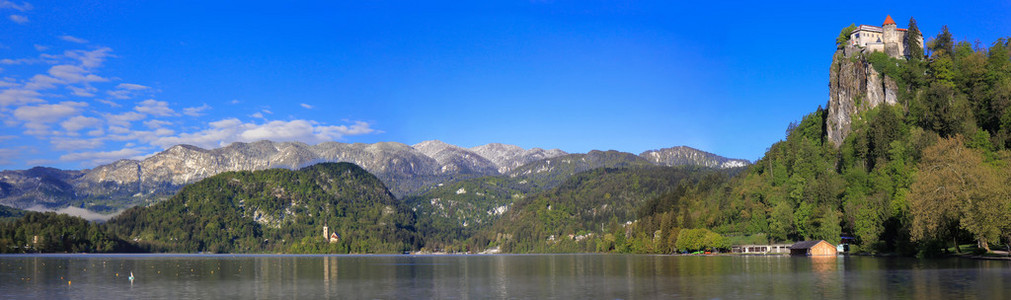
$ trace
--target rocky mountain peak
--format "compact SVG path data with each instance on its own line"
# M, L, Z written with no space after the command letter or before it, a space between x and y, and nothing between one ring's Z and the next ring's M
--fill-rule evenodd
M568 154L560 149L545 150L538 148L534 148L526 150L519 146L496 143L491 143L484 145L470 148L470 150L488 159L498 167L497 171L503 174L508 173L516 168L535 161L562 156Z
M443 173L485 175L498 175L497 167L494 163L481 155L470 150L436 140L420 142L412 147L426 155L435 159L441 166L439 171Z
M685 146L677 146L673 147L646 151L640 154L639 156L655 164L665 166L692 165L702 166L714 168L726 168L741 167L750 165L750 161L738 159L731 159L700 150Z

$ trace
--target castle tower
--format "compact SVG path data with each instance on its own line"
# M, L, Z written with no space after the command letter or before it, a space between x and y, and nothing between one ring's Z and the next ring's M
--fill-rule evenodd
M903 35L901 35L897 29L897 25L891 17L888 14L882 25L882 32L884 47L884 53L891 57L903 57Z

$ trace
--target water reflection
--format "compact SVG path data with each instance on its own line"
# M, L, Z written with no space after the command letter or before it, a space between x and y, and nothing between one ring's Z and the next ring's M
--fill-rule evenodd
M35 298L250 298L254 299L307 298L343 299L352 298L689 298L914 298L975 298L998 299L1011 297L1011 264L1006 261L984 261L953 259L924 261L901 258L841 257L684 257L637 255L506 255L484 256L345 256L125 255L47 255L43 256L0 256L0 298L30 299ZM127 278L131 271L137 276L132 286Z

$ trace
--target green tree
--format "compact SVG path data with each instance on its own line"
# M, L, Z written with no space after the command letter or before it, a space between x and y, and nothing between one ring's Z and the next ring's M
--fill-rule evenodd
M836 44L838 49L842 49L846 44L848 42L853 31L857 30L857 26L854 24L852 24L842 29L839 35L836 40Z
M919 39L922 35L919 29L915 18L911 17L908 24L907 31L905 38L905 42L909 60L914 61L919 61L923 59L923 50L922 46L919 41Z
M924 150L923 158L919 165L920 173L913 185L910 194L910 212L912 216L911 237L917 241L955 239L959 229L968 231L986 248L989 242L996 242L1002 234L1002 229L1007 227L1009 207L1005 183L994 169L984 163L980 151L965 147L960 136L941 140L935 145Z
M954 41L952 35L949 31L947 25L942 25L942 32L937 35L929 44L929 48L932 52L931 56L947 55L951 55L953 51Z

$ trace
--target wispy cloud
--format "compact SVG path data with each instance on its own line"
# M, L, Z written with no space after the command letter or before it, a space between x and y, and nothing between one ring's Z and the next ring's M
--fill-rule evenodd
M64 35L59 37L61 39L65 41L81 44L88 43L88 41L87 40L68 35Z
M173 116L177 115L175 111L168 107L168 103L164 101L158 101L153 99L149 99L141 102L136 106L135 105L135 110L138 112L156 116Z
M165 127L173 124L172 122L161 120L150 120L148 121L144 121L143 123L146 127L154 129Z
M25 24L29 22L28 18L26 16L18 15L10 15L9 18L12 21L19 24Z
M115 161L121 159L135 156L144 153L143 150L136 148L125 148L120 150L106 151L81 152L65 154L60 156L59 160L63 162L76 162L83 161L90 165L98 165Z
M23 106L18 108L13 111L13 116L18 120L22 122L26 130L25 134L36 136L54 134L49 131L51 123L57 122L71 116L79 114L81 108L87 106L87 103L79 102L66 101L55 104L44 104L32 106Z
M258 111L251 115L255 121L245 122L235 118L226 118L213 122L202 120L213 108L205 103L198 106L176 106L168 101L157 100L155 95L161 91L144 84L125 82L114 74L105 74L100 70L107 60L115 57L111 48L92 45L61 44L53 47L69 46L69 50L34 44L39 56L24 58L0 58L0 65L17 65L18 69L33 70L15 75L0 73L0 123L16 135L0 136L0 141L32 139L50 144L49 150L56 152L49 157L38 157L39 150L0 148L0 165L23 164L28 160L22 158L30 155L37 164L69 164L78 163L83 167L91 167L120 159L140 157L177 144L191 144L208 148L223 146L237 141L250 142L259 140L292 141L311 143L340 140L350 136L377 133L368 122L344 120L337 123L325 123L291 117L292 120L271 120L273 113L268 105L257 107ZM83 39L67 35L58 38L75 43L89 43ZM299 103L302 108L313 109L314 105ZM10 2L0 0L0 4L10 8ZM227 103L236 104L243 102L236 99ZM72 49L84 46L88 49Z
M101 120L97 118L78 115L79 116L72 117L60 123L61 127L65 129L69 133L72 135L76 135L76 133L83 129L90 128L94 128L98 127L102 124Z
M150 87L142 85L129 83L119 83L114 90L107 91L107 94L114 98L119 99L131 99L139 95L144 91L150 89Z
M0 0L0 9L6 9L8 8L20 11L22 12L27 11L33 9L33 7L30 3L26 2L21 2L21 4L20 5L12 1L2 0Z
M262 140L283 141L299 141L313 144L322 142L339 140L346 136L367 134L374 132L369 123L358 121L348 125L325 125L317 122L305 120L279 121L272 121L264 123L244 123L237 119L231 118L213 122L208 124L210 128L201 131L156 139L151 144L164 147L180 144L188 144L208 148L220 147L235 142L250 142Z
M20 157L21 153L20 149L6 148L0 148L0 164L7 165L13 163L16 159Z
M198 117L204 115L203 111L211 109L210 105L204 104L198 107L192 107L184 108L183 110L183 114L186 115L194 117Z

